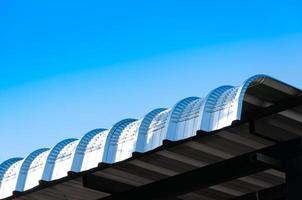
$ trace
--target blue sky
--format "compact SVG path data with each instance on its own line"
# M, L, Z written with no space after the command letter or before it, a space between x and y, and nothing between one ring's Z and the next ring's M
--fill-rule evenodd
M237 85L250 76L259 73L265 73L301 88L302 60L302 1L231 1L171 1L56 1L25 1L3 0L0 3L0 134L0 162L13 156L25 156L35 149L42 147L51 147L64 138L79 137L94 128L108 128L118 120L129 117L139 118L155 107L169 107L182 98L189 96L205 96L211 89L224 84Z

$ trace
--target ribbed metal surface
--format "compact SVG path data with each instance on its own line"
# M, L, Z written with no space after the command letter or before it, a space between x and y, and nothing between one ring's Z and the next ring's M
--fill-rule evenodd
M293 87L265 75L257 75L247 79L241 86L223 86L213 90L205 98L191 97L182 100L170 109L155 109L139 120L129 119L121 121L108 130L98 129L86 134L81 140L71 139L61 142L52 149L49 155L44 157L46 165L38 169L43 174L50 172L44 180L49 181L55 180L52 169L64 162L68 163L68 169L64 169L67 177L67 171L82 172L92 169L99 163L113 163L127 159L135 152L147 153L143 157L127 160L112 167L108 167L92 174L98 177L121 184L126 188L136 187L160 180L244 154L255 150L264 148L274 144L274 142L249 134L249 127L244 125L221 131L217 134L210 137L201 137L174 147L168 148L148 154L148 152L161 146L164 140L177 141L195 136L197 130L203 130L205 135L210 134L205 132L211 132L229 126L235 121L246 117L251 110L265 108L286 98L301 96L301 91ZM209 187L179 196L180 199L226 199L280 184L284 182L284 174L270 170ZM42 189L19 199L38 199L43 196L43 199L94 199L109 195L111 193L97 192L86 188L74 180L64 181L64 177L60 175L63 183ZM260 119L256 128L265 134L277 129L287 133L302 134L302 110L300 107L275 114L267 118ZM18 179L18 170L15 175L15 184L8 180L7 173L13 165L6 161L0 165L1 172L0 187L0 198L5 198L11 196L15 190L23 192L22 187L18 187L21 183ZM35 176L35 182L44 178ZM62 159L57 160L58 154L63 155ZM31 182L31 176L27 176L27 181ZM37 183L33 183L31 187L36 187ZM22 163L24 161L18 158L18 162ZM87 165L90 161L93 165ZM31 189L29 184L27 190Z

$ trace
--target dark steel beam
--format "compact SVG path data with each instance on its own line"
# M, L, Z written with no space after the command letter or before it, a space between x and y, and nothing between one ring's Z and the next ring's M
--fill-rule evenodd
M249 112L244 115L240 121L244 121L246 122L252 120L256 120L263 117L278 113L295 107L298 106L302 105L302 95L299 96L291 97L283 100L265 108L260 108Z
M302 198L302 182L301 184L302 178L302 156L288 160L286 163L286 179L288 194L288 200L301 200Z
M83 186L90 189L96 190L107 193L113 194L129 190L134 188L134 186L119 182L109 179L97 175L91 174L87 174L89 175L85 175L82 177L83 181Z
M273 187L250 193L237 197L235 197L228 200L285 200L287 195L287 191L286 184L282 184Z
M265 163L256 161L256 157L257 153L261 153L270 154L271 151L275 151L274 154L279 154L283 156L288 152L297 151L297 145L293 145L301 142L299 137L298 139L291 140L265 148L248 153L206 166L187 172L145 185L123 192L103 198L104 200L123 199L155 199L175 196L221 183L248 175L271 168L271 166Z

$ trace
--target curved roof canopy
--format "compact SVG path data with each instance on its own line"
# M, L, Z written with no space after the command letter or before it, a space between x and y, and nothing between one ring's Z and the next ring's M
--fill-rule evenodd
M158 115L168 109L164 108L158 108L151 111L143 117L140 127L139 126L137 141L136 148L136 152L145 152L147 137L149 128L151 124L156 117Z
M197 129L196 130L192 132L191 130L186 131L186 132L185 136L183 131L186 125L186 122L194 120L194 118L192 118L192 113L189 112L190 108L191 109L193 101L194 102L201 102L202 100L201 98L197 97L188 97L178 102L172 109L168 127L167 135L167 139L173 141L187 138L188 137L193 136ZM200 108L197 107L198 112ZM192 127L192 124L188 125ZM201 105L200 103L196 106ZM197 117L200 115L196 116Z
M17 180L21 165L23 161L23 159L21 158L13 158L3 162L0 166L0 197L1 199L4 198L11 196L13 193L17 184Z
M116 155L117 151L117 145L124 130L127 129L128 125L138 120L134 119L125 119L116 123L110 130L108 134L105 146L104 156L103 158L103 162L108 163L113 163L115 160Z
M70 147L78 140L74 138L70 138L72 139L66 139L60 142L56 145L52 149L49 154L47 158L45 168L43 174L43 178L41 178L45 181L50 181L56 179L56 177L54 177L55 173L56 172L54 172L57 167L57 166L60 161L64 161L66 157L68 157L70 153ZM64 168L59 169L62 170L66 171L64 169ZM70 168L68 171L68 168L66 172L70 171Z
M93 167L97 167L98 163L102 161L104 145L108 132L108 130L104 129L95 129L87 133L82 137L77 146L75 152L75 157L74 157L71 171L78 172L86 170ZM101 159L95 159L95 157L99 157ZM88 158L93 156L93 159Z
M221 86L211 91L208 95L203 98L199 97L189 97L180 101L170 109L160 108L153 110L139 120L133 119L125 119L120 121L108 130L104 129L96 129L91 131L86 134L79 140L73 138L61 141L50 150L46 148L37 150L33 152L23 160L22 158L12 158L0 164L0 198L4 198L13 194L14 191L24 191L32 188L38 185L40 180L51 181L67 176L68 171L80 172L91 169L102 163L114 163L131 157L133 152L146 152L161 146L164 140L169 140L173 141L185 139L194 136L197 130L202 130L206 132L217 130L230 125L235 121L244 118L253 107L248 103L251 101L256 102L258 107L266 107L285 98L301 96L302 92L298 89L287 84L265 75L256 75L249 78L238 86ZM277 90L268 94L266 92L268 88ZM254 100L258 95L259 99ZM10 179L6 179L9 175Z
M44 166L46 162L47 151L50 149L46 148L42 148L35 151L25 158L20 169L16 189L18 191L24 191L25 187L28 188L34 187L38 185L39 184L39 180L41 180L44 168Z

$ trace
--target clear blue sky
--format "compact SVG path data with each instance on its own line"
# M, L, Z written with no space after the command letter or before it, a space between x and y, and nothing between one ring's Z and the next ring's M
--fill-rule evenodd
M223 84L239 84L249 76L259 73L265 73L294 85L302 89L302 1L257 0L253 1L212 1L192 0L180 1L175 0L129 1L30 1L0 0L0 136L0 162L13 156L23 156L40 147L51 147L64 138L81 136L86 132L95 128L108 128L118 120L129 117L139 118L152 109L159 107L169 107L182 98L193 95L204 96L212 89Z

